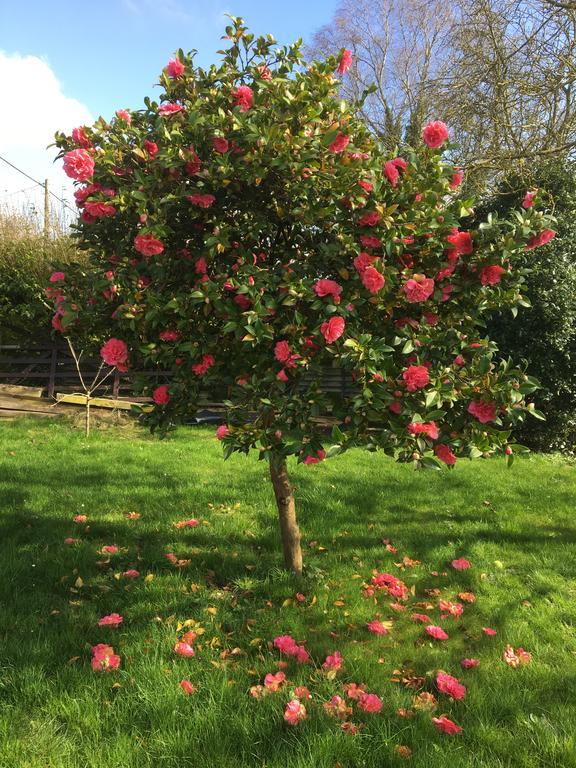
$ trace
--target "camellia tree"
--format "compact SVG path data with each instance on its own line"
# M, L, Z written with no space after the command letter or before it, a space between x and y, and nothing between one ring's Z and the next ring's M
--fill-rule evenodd
M121 371L147 367L169 372L168 383L152 388L141 382L156 406L146 417L153 429L165 430L195 412L200 393L216 385L226 388L227 424L216 431L226 455L256 449L268 463L277 503L286 567L298 574L302 569L301 545L286 458L312 465L358 445L425 468L452 467L458 459L507 454L510 461L519 447L509 443L510 429L531 409L523 399L538 383L512 364L492 362L496 347L482 334L482 315L490 309L522 305L522 272L514 268L517 255L554 237L549 222L534 202L505 221L493 216L470 232L465 225L472 203L455 199L463 173L441 161L449 138L445 124L435 121L423 128L421 145L387 156L358 116L358 106L339 99L339 78L352 61L347 49L323 62L304 63L299 44L278 48L271 37L253 38L240 19L232 18L220 67L195 68L193 55L179 51L162 72L159 102L146 99L142 111L117 110L115 118L56 137L67 174L80 183L75 194L81 214L77 232L80 247L89 251L89 265L53 274L49 292L57 305L53 326L70 337L83 333L100 342L102 359ZM328 369L338 368L349 381L344 391L333 392L322 385Z

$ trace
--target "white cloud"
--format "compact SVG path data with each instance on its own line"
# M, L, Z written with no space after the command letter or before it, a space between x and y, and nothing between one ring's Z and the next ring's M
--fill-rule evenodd
M0 103L2 107L2 116L0 120L0 155L39 181L49 178L49 188L59 196L71 197L72 184L63 172L61 162L52 163L58 150L54 147L47 149L47 145L53 142L55 131L62 130L69 133L75 126L92 123L93 119L86 105L64 94L60 83L48 63L39 57L30 55L9 54L0 50ZM40 188L33 189L33 183L0 161L0 203L21 209L30 205L42 208L42 192ZM52 197L52 203L57 210L60 204Z

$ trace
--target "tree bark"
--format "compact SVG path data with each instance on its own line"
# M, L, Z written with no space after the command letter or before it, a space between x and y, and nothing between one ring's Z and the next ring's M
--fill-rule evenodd
M302 554L300 540L300 533L296 518L295 502L292 487L288 473L285 457L272 456L269 461L270 475L274 490L279 516L282 544L286 568L299 577L302 573Z

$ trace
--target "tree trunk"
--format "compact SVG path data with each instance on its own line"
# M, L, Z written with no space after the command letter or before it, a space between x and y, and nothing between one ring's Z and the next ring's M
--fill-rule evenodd
M270 475L274 490L278 510L284 558L286 568L299 577L302 573L302 554L300 542L300 533L296 519L295 503L292 486L289 478L285 457L270 457Z

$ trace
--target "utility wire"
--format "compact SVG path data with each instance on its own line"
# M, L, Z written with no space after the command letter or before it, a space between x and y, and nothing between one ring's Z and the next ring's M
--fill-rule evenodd
M28 174L0 155L0 159L9 166L39 186L45 189L45 184L32 177ZM76 215L76 211L68 205L66 201L58 196L49 189L49 194L57 200L66 208Z

